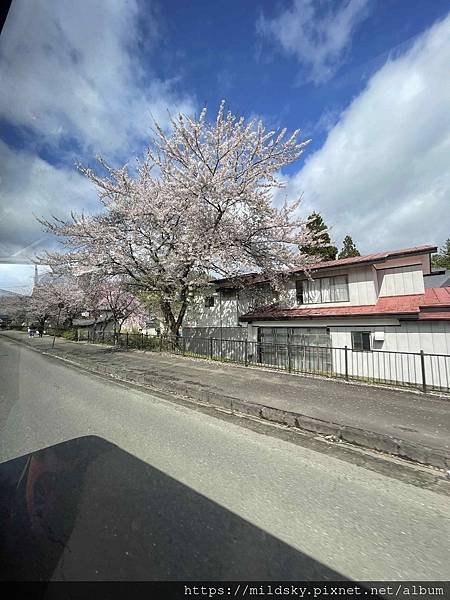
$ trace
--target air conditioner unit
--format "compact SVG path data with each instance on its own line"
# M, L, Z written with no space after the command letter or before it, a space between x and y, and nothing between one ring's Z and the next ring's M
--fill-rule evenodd
M373 335L373 340L377 342L381 342L385 341L385 332L383 331L375 331Z

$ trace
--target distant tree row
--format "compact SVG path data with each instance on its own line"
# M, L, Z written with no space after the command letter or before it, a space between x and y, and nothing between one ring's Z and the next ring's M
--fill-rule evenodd
M347 235L344 239L341 251L338 254L338 248L332 244L328 229L321 215L314 211L309 217L306 226L312 236L313 243L300 247L301 252L310 256L316 256L318 260L329 261L351 257L360 256L360 253L356 247L350 235Z
M75 277L71 275L59 276L55 274L47 275L43 281L39 282L34 286L31 296L13 296L2 299L1 308L10 318L14 324L32 323L39 327L54 326L56 322L64 328L72 328L73 320L87 311L94 321L98 319L103 311L107 313L113 325L115 333L119 333L125 321L133 317L140 326L144 326L148 315L147 309L141 299L132 294L119 278L103 278L96 274L91 273Z

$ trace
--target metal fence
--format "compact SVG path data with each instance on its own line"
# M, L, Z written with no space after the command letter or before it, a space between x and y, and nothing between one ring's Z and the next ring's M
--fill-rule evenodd
M162 351L189 356L240 364L247 366L260 366L293 373L305 373L370 383L416 388L424 392L431 391L450 392L450 355L431 354L423 352L401 352L374 350L368 351L356 351L347 347L315 346L284 344L273 344L243 340L191 337L167 338L142 334L102 332L86 332L85 336L77 338L96 343L102 343L124 348L152 351Z

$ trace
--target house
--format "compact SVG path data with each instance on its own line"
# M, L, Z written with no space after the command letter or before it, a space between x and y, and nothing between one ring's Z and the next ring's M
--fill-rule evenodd
M195 297L186 314L182 335L189 340L211 337L227 340L247 340L251 352L250 361L282 367L289 361L289 370L320 372L379 380L402 381L418 384L424 380L446 389L450 387L450 356L439 357L433 355L450 355L450 287L427 287L425 282L433 277L430 256L438 249L434 246L421 246L319 263L312 268L310 278L301 270L289 272L281 290L276 293L261 275L248 274L237 280L215 280L202 296ZM421 363L420 351L428 355L425 367Z
M72 320L72 326L77 332L77 339L82 340L92 338L92 337L106 333L111 334L114 332L114 322L112 316L108 314L102 314L96 318L89 318L89 312L82 313L82 318Z
M111 311L105 310L96 318L93 318L88 310L81 314L81 318L74 319L72 324L73 328L77 330L77 338L80 340L86 339L105 334L112 335L117 329L118 325L114 323L114 319ZM160 331L159 321L156 318L149 315L147 319L131 315L121 324L120 333L135 333L137 332L149 335L158 335Z

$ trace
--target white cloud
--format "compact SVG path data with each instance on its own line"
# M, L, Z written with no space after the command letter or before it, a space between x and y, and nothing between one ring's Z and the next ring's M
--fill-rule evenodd
M357 26L368 14L368 0L350 0L334 3L325 3L314 0L294 0L291 8L285 9L272 19L267 19L262 14L257 23L257 30L260 35L276 41L286 54L293 56L305 67L308 73L308 79L316 83L322 83L330 79L339 68L350 45L353 32Z
M2 81L0 96L0 116L15 125L28 127L44 138L40 141L57 146L62 136L74 138L86 154L92 155L100 152L109 158L122 157L135 150L140 142L148 137L151 123L150 113L164 125L168 122L167 107L174 113L193 111L193 102L189 96L175 93L175 80L162 80L151 76L151 64L142 65L138 45L149 46L159 40L158 24L150 12L152 5L146 4L145 11L138 11L138 0L123 2L79 0L44 0L33 2L17 0L12 6L0 40L0 74Z
M303 168L290 182L290 193L297 195L304 191L305 211L315 209L324 213L327 222L334 225L333 235L340 241L347 234L351 234L361 250L386 249L425 243L442 243L450 234L450 87L448 83L448 69L450 62L450 15L421 36L405 54L386 63L370 80L365 90L349 106L329 133L324 146L307 160Z
M90 182L73 168L55 167L33 154L13 150L0 140L0 256L10 256L16 253L33 255L51 242L43 232L42 227L34 217L50 217L54 215L61 218L69 216L71 210L78 212L84 209L92 212L98 209L95 189ZM33 246L26 250L29 245Z
M165 128L169 120L167 109L173 114L194 111L194 102L189 95L177 92L177 78L162 79L155 76L150 63L152 45L161 44L161 33L150 2L103 0L35 0L15 0L11 8L0 39L0 119L26 132L29 151L17 150L0 141L0 254L9 256L32 244L27 253L33 253L55 244L55 240L44 234L34 215L67 217L71 210L98 210L94 188L73 167L74 157L89 162L97 154L102 154L110 163L121 163L140 153L149 136L153 117ZM56 167L32 152L31 148L55 158Z

